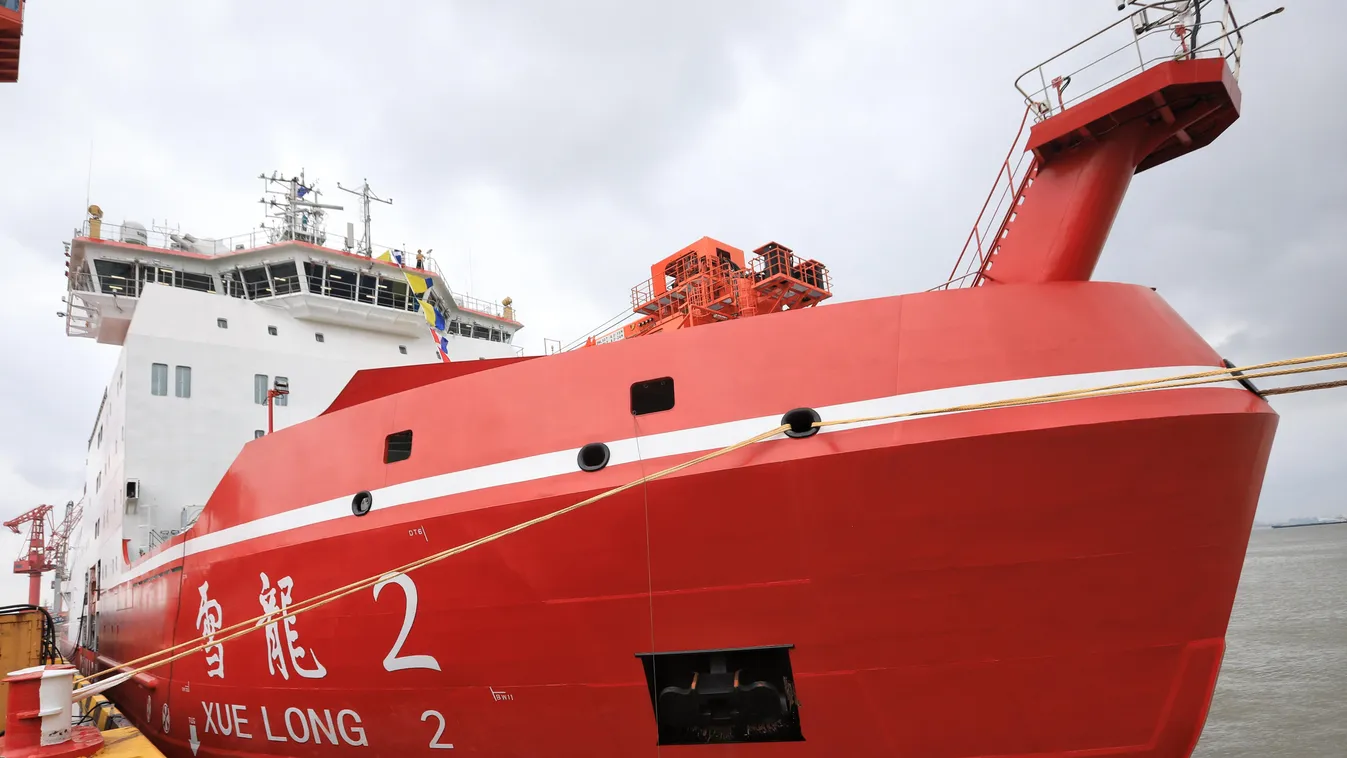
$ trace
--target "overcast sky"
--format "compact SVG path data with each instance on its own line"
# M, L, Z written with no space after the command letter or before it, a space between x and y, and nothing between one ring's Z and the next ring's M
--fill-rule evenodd
M0 85L0 246L9 268L0 369L0 515L7 518L42 502L63 503L80 492L86 439L118 349L63 335L63 248L89 199L103 207L108 221L170 222L203 238L248 232L261 221L259 173L308 171L331 202L350 202L334 187L368 181L394 205L375 207L376 242L434 249L455 289L490 299L512 296L526 325L521 342L537 353L544 337L569 341L627 308L630 289L654 261L707 234L747 250L773 239L830 265L838 301L922 290L945 279L1018 123L1023 104L1011 84L1020 73L1117 18L1113 0L925 3L864 2L448 2L149 0L131 3L30 2L18 85ZM1286 13L1248 30L1242 75L1243 117L1211 147L1136 178L1095 277L1154 285L1220 352L1238 364L1347 349L1347 143L1340 109L1347 86L1346 6L1336 0L1292 0ZM1273 401L1282 416L1260 510L1261 519L1347 512L1347 389ZM0 573L0 602L22 601L23 578ZM1245 18L1276 6L1274 0L1237 0ZM5 533L0 556L19 551L19 537Z

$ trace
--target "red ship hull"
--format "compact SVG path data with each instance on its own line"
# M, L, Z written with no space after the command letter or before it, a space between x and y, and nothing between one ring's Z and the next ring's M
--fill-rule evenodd
M224 646L221 661L201 652L116 687L109 696L170 755L434 755L441 749L482 756L821 756L1188 756L1200 733L1222 656L1224 638L1277 418L1268 405L1246 389L1225 384L833 428L806 439L773 438L414 572L405 580L342 598L278 627L275 658L264 629ZM1222 361L1153 291L1103 282L980 288L878 299L746 319L507 365L412 387L392 376L384 397L363 377L362 401L249 444L221 482L196 526L107 586L99 602L99 656L122 662L199 636L204 618L228 625L259 615L289 589L293 603L485 535L773 427L793 407L815 407L825 420L1022 396L1219 367ZM787 646L801 741L663 746L642 654ZM676 381L673 409L634 417L628 403L631 383L666 376ZM613 449L613 463L592 474L576 468L576 450L600 440ZM385 436L413 429L411 458L385 465ZM373 494L373 511L353 516L350 499L363 490Z

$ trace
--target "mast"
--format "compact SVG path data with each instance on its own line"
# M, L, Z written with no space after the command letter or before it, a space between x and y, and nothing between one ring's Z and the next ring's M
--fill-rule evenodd
M347 188L337 184L338 189L356 195L361 198L363 229L364 235L355 251L368 257L372 257L371 212L371 201L392 205L392 199L383 199L374 194L368 183L367 179L363 179L362 188L358 191Z
M302 168L299 176L286 179L274 170L270 177L264 174L258 176L264 181L264 196L259 202L265 206L267 217L273 224L263 223L262 228L267 229L270 243L294 240L321 246L326 242L325 219L325 210L343 210L343 206L322 204L315 201L322 195L315 182L309 183ZM275 184L283 189L274 189Z

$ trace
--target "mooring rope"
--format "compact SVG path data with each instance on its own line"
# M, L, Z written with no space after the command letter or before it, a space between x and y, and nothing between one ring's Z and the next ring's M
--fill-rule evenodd
M636 487L671 475L773 437L791 428L791 424L782 424L759 434L610 489L575 503L404 565L331 590L288 606L285 612L273 611L224 627L210 636L204 635L81 678L86 683L119 672L104 681L85 685L74 691L73 699L77 701L120 684L139 674L246 635L266 625L288 619L371 587L387 579L419 569L586 507ZM813 426L822 428L980 410L984 410L1117 395L1340 369L1347 369L1347 361L1324 363L1347 358L1347 351L1172 376L1159 379L1143 380L994 401L966 404L872 416L814 422ZM1264 396L1347 386L1345 380L1293 386L1258 391Z

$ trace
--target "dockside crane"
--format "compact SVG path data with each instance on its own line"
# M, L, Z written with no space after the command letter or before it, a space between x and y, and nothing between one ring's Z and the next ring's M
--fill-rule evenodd
M41 575L49 570L57 572L54 586L53 617L60 614L60 582L69 578L66 563L67 545L70 534L82 513L82 508L68 501L62 522L56 524L52 516L55 507L46 504L40 505L4 523L14 534L22 534L22 525L28 524L28 542L13 565L13 573L29 575L29 604L35 606L40 605Z

